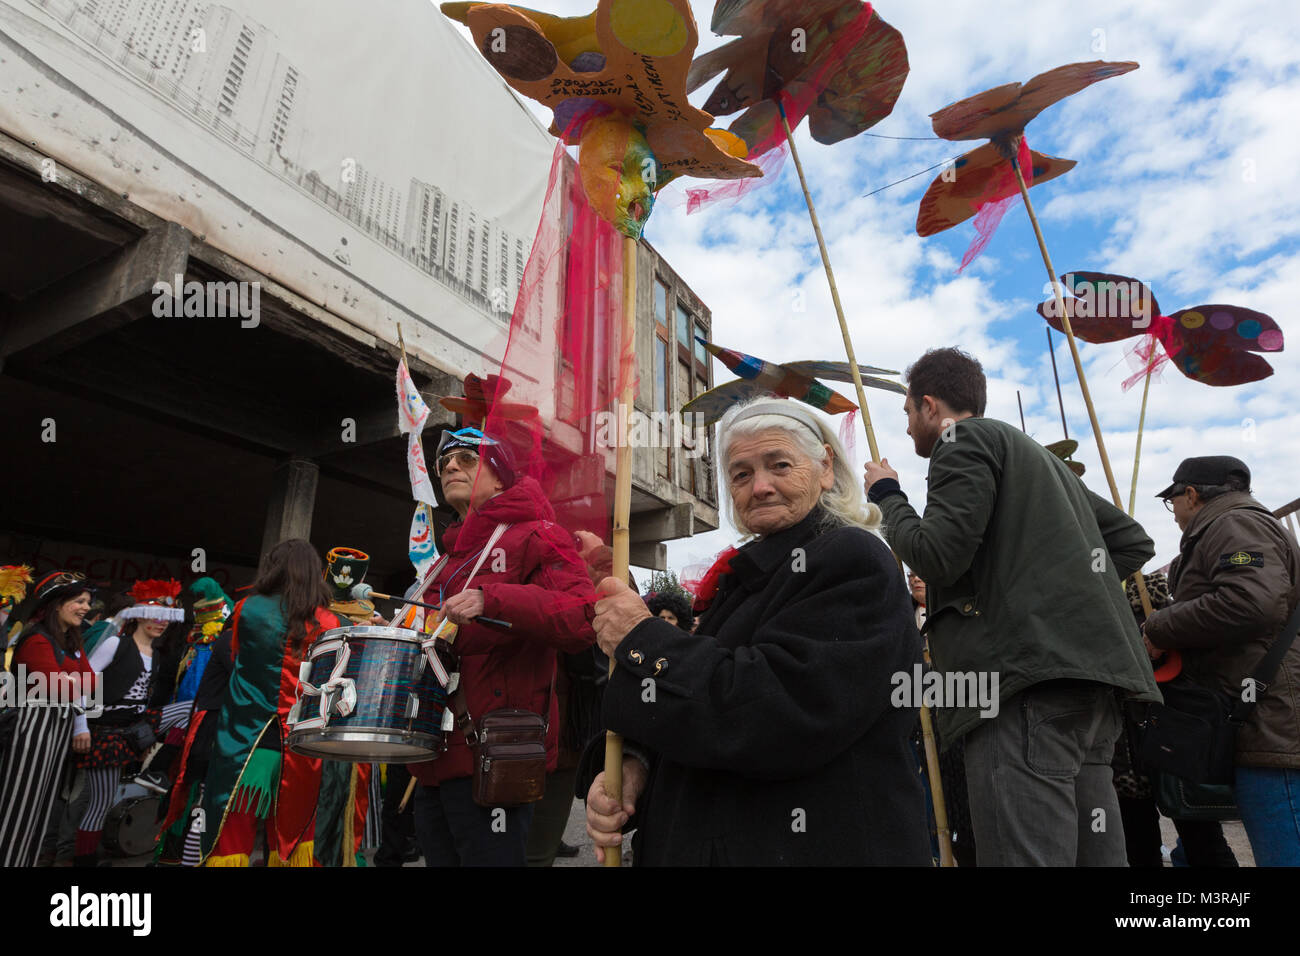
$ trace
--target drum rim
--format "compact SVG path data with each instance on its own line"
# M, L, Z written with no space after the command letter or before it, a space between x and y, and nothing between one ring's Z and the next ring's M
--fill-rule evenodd
M312 742L322 742L326 739L355 744L376 743L388 744L405 743L410 748L409 752L378 755L370 754L359 756L341 754L336 751L326 751L314 749L307 740L294 740L291 733L287 744L294 753L317 759L329 759L355 763L376 762L404 764L422 762L434 759L442 753L441 733L435 735L424 732L415 732L409 735L409 741L393 741L394 732L382 734L360 733L349 731L325 734L318 729L300 732L305 737L310 734L314 735ZM427 738L432 746L424 746L417 738Z
M328 640L352 637L371 637L388 640L418 644L423 643L423 636L414 629L382 625L348 625L323 631L313 644L322 643Z
M160 796L156 794L147 793L139 795L127 797L113 805L105 816L101 842L107 851L123 858L142 855L150 852L156 844L154 827L148 826L148 849L132 851L125 847L118 837L118 829L109 830L108 825L109 821L116 821L125 814L135 809L138 804L150 802L160 805Z
M411 731L399 730L369 726L332 730L316 727L292 731L287 735L290 748L308 738L363 743L385 743L396 737L411 739L423 737L436 741L441 739L443 732Z

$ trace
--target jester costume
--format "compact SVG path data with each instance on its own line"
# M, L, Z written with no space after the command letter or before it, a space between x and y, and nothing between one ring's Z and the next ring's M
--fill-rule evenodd
M315 856L320 865L352 867L365 865L362 849L365 844L367 818L372 806L371 792L372 780L377 784L379 775L375 765L323 759L320 793L318 802L315 845ZM331 592L330 609L346 623L370 625L375 613L373 601L352 599L351 589L364 581L370 559L367 553L352 548L336 547L327 554L324 575ZM348 853L343 852L344 847L351 847Z
M215 580L209 577L203 577L194 581L188 589L196 598L194 605L194 624L187 639L187 647L178 667L174 699L178 701L193 700L212 650L212 644L225 627L225 622L233 611L234 603Z
M219 714L201 805L201 853L206 866L247 866L261 822L267 824L267 866L311 866L314 862L314 823L321 779L321 761L294 753L286 748L286 717L296 698L299 666L306 647L324 631L341 625L336 614L317 608L304 637L288 643L288 627L277 595L255 595L239 601L232 619L232 647L233 667L224 704Z
M212 577L201 577L190 584L189 591L195 597L193 626L187 639L187 645L178 665L173 702L194 701L187 727L178 727L169 732L165 743L181 756L165 768L174 782L168 799L166 816L155 852L156 862L166 865L182 864L182 848L188 826L199 803L208 748L211 742L213 727L202 728L204 719L215 720L230 668L228 659L222 669L223 679L205 696L201 691L209 663L213 658L218 638L227 628L235 603Z

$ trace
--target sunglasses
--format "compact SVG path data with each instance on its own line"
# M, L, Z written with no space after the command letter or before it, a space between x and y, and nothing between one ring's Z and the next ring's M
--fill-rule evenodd
M465 449L456 449L439 457L436 462L436 474L440 477L445 469L454 461L461 471L468 472L473 471L478 465L480 458L477 452Z

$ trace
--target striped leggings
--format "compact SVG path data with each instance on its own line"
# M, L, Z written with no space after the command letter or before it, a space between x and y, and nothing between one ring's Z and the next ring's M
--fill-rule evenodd
M90 799L80 822L76 838L76 855L81 856L93 854L98 847L105 818L114 805L123 767L114 766L86 769L84 773ZM161 713L159 736L164 736L169 729L187 724L192 707L192 700L165 705Z

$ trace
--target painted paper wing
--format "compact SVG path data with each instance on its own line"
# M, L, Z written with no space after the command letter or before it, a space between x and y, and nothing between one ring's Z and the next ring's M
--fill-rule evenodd
M806 361L804 362L784 363L784 368L788 371L811 377L846 382L854 381L848 362ZM875 376L879 375L898 375L897 371L881 369L870 366L858 365L863 385L906 395L908 389L897 382Z
M1070 318L1072 330L1077 337L1094 344L1108 343L1153 332L1152 321L1159 314L1159 306L1149 288L1138 280L1119 275L1080 271L1073 271L1060 277L1067 314ZM1056 304L1054 296L1038 306L1038 312L1053 328L1063 332L1063 327L1056 313Z
M1230 305L1210 304L1177 311L1170 316L1169 338L1177 348L1166 347L1174 364L1188 377L1213 386L1230 386L1260 380L1273 374L1272 366L1262 357L1250 353L1282 351L1284 334L1271 317L1261 312Z
M759 397L775 396L774 392L766 387L745 379L737 379L709 390L697 396L679 409L681 413L701 414L705 425L712 424L719 420L731 406Z
M811 136L819 142L830 145L864 132L891 113L910 69L901 33L884 21L869 5L855 0L821 0L811 3L749 1L715 6L713 31L740 37L696 59L687 77L687 88L692 91L720 73L725 73L704 104L704 110L716 116L746 110L728 129L750 144L750 159L784 140L776 99L783 97L792 129L807 114Z
M1022 131L1028 123L1049 106L1099 81L1130 72L1138 68L1138 63L1130 61L1117 62L1094 61L1065 65L1035 76L1025 84L1011 83L990 89L953 103L931 115L933 132L941 138L952 140L994 139Z
M916 227L919 236L929 236L953 227L975 216L984 203L1007 197L1013 193L990 189L1007 168L1007 162L992 144L985 144L956 159L952 173L942 174L933 181L923 197L918 212ZM1049 156L1030 149L1033 187L1062 175L1077 165L1075 161ZM1012 192L1018 192L1018 188L1011 186Z

